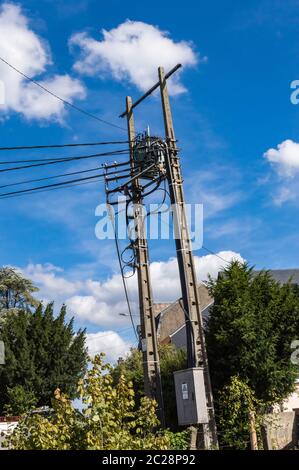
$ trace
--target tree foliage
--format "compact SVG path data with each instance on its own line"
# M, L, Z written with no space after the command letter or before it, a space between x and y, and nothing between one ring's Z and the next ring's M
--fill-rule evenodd
M187 368L187 357L185 349L179 349L172 345L161 346L160 353L161 360L160 364L162 384L165 413L165 418L167 425L173 430L178 430L177 414L175 390L174 376L174 372L180 370Z
M120 375L118 382L114 385L110 366L103 363L103 356L99 355L94 359L92 368L88 371L84 379L79 380L78 388L84 407L81 414L76 410L69 398L57 389L52 403L53 413L48 417L37 414L27 415L17 427L9 439L9 445L15 449L26 450L30 449L71 450L125 450L129 449L134 450L148 449L163 450L171 447L171 433L158 430L159 423L156 414L156 403L145 397L141 398L139 407L135 407L133 384L124 375Z
M290 282L282 286L275 281L267 271L254 272L246 263L232 262L216 280L210 279L208 285L210 293L215 299L206 326L206 338L220 440L223 446L234 446L241 449L247 447L249 438L248 407L253 407L257 413L257 420L274 404L282 402L293 391L295 379L298 375L298 366L291 362L291 342L298 337L299 327L299 299L298 292Z
M5 315L5 319L0 326L0 339L5 343L5 365L0 366L0 412L4 410L4 405L10 405L11 414L17 413L19 405L14 407L10 390L20 385L24 392L24 396L31 393L35 396L38 406L49 405L54 390L58 387L62 388L73 398L76 394L76 384L78 380L85 372L87 357L85 345L85 331L74 332L73 325L73 320L66 322L66 310L63 306L58 315L54 316L53 304L49 304L44 309L41 304L33 311L24 311L8 310Z
M7 399L8 403L4 407L4 411L6 415L11 416L19 416L23 415L31 410L36 406L37 402L34 392L26 390L23 386L19 385L15 385L17 386L11 388L7 387Z
M3 310L14 309L19 309L27 311L32 307L37 306L39 302L32 294L38 290L31 281L22 276L22 274L12 267L2 267L0 270L0 312L3 313Z
M183 349L179 349L172 345L164 345L159 348L161 374L166 423L173 431L178 429L177 420L176 401L175 394L174 379L173 372L179 370L186 368L186 351ZM112 373L115 380L118 380L121 374L124 374L128 379L132 381L136 398L138 402L139 402L144 393L143 371L142 360L142 352L136 349L132 349L129 355L124 359L120 359L117 364Z
M111 372L115 385L119 380L121 375L123 375L131 382L132 382L135 395L135 401L139 404L141 399L144 395L144 385L143 366L143 362L142 353L139 349L135 348L131 348L130 353L124 358L119 358L117 363L114 367Z
M218 399L221 405L219 408L219 439L221 448L226 449L232 449L245 450L249 448L250 440L250 433L249 412L253 412L257 418L256 423L256 431L260 438L260 427L262 420L262 416L261 411L264 405L257 400L254 393L248 385L238 377L234 376L218 395Z
M206 336L209 358L210 369L214 391L217 395L230 381L233 376L239 376L254 392L257 398L265 403L272 404L279 402L288 396L294 388L294 381L299 369L290 361L292 341L298 337L299 325L299 298L291 283L281 285L273 279L267 270L256 273L246 264L232 262L217 280L210 280L208 286L214 301L206 327Z

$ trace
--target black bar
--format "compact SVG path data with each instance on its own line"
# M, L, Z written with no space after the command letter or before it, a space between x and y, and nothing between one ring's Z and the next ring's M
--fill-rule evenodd
M138 105L147 97L151 94L160 86L160 82L157 82L154 86L150 88L147 92L134 103L132 105L131 110L135 108ZM165 80L166 80L174 73L180 68L182 67L182 64L177 64L174 68L169 71L165 76ZM125 111L118 117L122 118L126 116L127 115L127 111Z
M90 467L94 469L100 469L111 468L112 464L116 468L121 468L134 470L141 468L153 469L157 464L160 469L167 467L177 468L178 463L182 468L197 469L206 468L216 464L221 468L225 467L226 463L230 469L240 469L244 464L261 466L265 468L271 467L271 463L286 467L288 465L292 465L295 469L298 464L298 455L293 451L204 451L192 451L188 450L174 451L164 450L156 451L150 450L130 451L126 450L96 451L81 450L71 451L28 451L30 450L23 451L5 450L0 453L0 460L1 466L7 465L9 468L14 464L18 464L22 466L29 464L34 468L40 468L40 464L57 465L61 466L63 462L75 465L82 464L85 468Z

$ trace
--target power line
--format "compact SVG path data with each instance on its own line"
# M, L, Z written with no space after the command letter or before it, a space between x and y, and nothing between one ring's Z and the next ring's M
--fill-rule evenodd
M0 147L0 151L5 151L24 150L40 149L53 148L77 147L86 146L94 146L107 145L122 144L126 144L130 142L128 141L110 141L106 142L102 142L82 143L73 143L61 144L41 145L27 146L5 147Z
M219 255L215 252L202 245L202 247L201 248L205 250L211 254L217 257L223 261L228 264L230 264L230 261L226 260ZM169 229L173 228L173 226L166 221L162 218L161 217L161 222L165 224ZM157 210L157 214L159 213Z
M24 78L40 88L41 89L62 102L66 105L79 112L87 116L107 125L117 128L123 131L126 131L126 129L122 127L101 118L81 108L62 98L55 93L50 90L43 85L33 79L5 60L4 58L0 57L0 60L20 75L24 77Z
M9 171L17 171L17 170L30 168L37 167L54 164L67 162L79 160L104 156L124 155L128 154L128 151L124 150L120 150L118 151L110 152L93 154L89 155L73 157L66 157L58 158L48 161L44 161L45 159L40 163L25 165L20 166L11 168L0 169L0 173L1 173ZM40 161L38 160L31 160L34 161Z
M130 318L136 339L138 339L138 336L134 322L133 316L131 308L130 302L127 285L126 283L126 279L124 275L123 268L121 262L121 256L120 252L119 245L116 233L115 234L115 242L117 253L118 260L120 265L121 273L122 280L126 299L127 304Z
M112 213L111 215L111 221L114 233L114 237L118 260L121 273L122 281L125 294L126 301L130 318L132 326L136 339L139 340L138 333L137 333L135 325L131 308L128 290L126 282L126 279L124 275L121 257L120 247L118 242L116 229L115 222L113 215Z
M211 254L217 257L223 261L228 264L230 264L230 261L226 260L220 256L215 252L211 250L204 246L202 246L202 248Z
M72 172L46 177L34 179L20 181L13 183L2 185L0 187L1 188L11 187L30 183L43 181L53 179L79 174L83 174L88 172L100 170L102 168L100 167L94 167L96 168L92 168L84 170ZM117 174L129 171L126 168L122 170L117 170L117 173ZM115 172L110 172L104 174L106 175L115 174L116 172L114 171Z
M65 182L55 183L49 184L51 185L46 185L33 188L30 188L22 190L5 193L0 193L0 199L19 194L22 194L35 191L37 190L50 188L62 186L67 184L80 182L97 178L103 178L106 176L103 174L99 175L96 175L83 178L73 179L75 180L69 180Z
M28 192L23 194L17 194L9 196L1 197L0 198L1 199L9 199L17 197L24 196L32 195L40 193L45 192L56 190L66 189L71 188L74 186L80 186L88 184L92 184L100 182L104 179L100 176L98 176L98 178L91 181L87 181L70 184L67 183L67 182L63 185L59 187L54 187L46 189L34 190L33 188L32 192Z
M20 182L11 183L3 185L0 186L0 189L8 187L18 186L19 185L42 181L59 178L72 175L81 174L93 171L96 171L100 169L100 167L96 167L90 169L73 172L66 173L47 177L40 178L28 180L18 181Z
M19 195L23 195L37 191L53 188L59 188L59 187L87 180L98 179L105 179L107 175L111 174L115 174L116 172L112 172L106 173L106 172L101 174L93 176L88 176L88 177L65 181L60 183L54 183L47 185L15 191L0 194L0 199L3 199ZM35 181L44 180L61 177L73 174L78 174L96 170L101 168L93 168L95 169L83 170L78 172L74 172L66 174L59 175L51 177L42 178L35 180L31 180L31 182ZM23 184L27 181L24 182L14 183L6 185L4 187L17 185L18 184ZM122 170L117 170L117 174L129 171L126 168ZM128 177L127 175L123 176L118 177L120 178ZM30 181L28 179L27 183Z
M230 261L226 260L215 252L208 248L202 245L202 247L201 248L205 250L211 254L217 257L223 261L228 264L230 264ZM162 218L161 217L161 222L165 224L169 229L173 228L172 224L169 223ZM157 214L161 213L158 208L153 214ZM167 192L167 191L164 187L160 190L165 191L165 195ZM164 203L165 199L164 197L163 200L162 204ZM152 214L150 213L146 214L148 215ZM168 209L166 212L167 212L170 210Z
M90 158L94 156L107 156L123 154L128 154L128 150L126 149L121 149L117 150L103 153L90 154L85 156L78 155L80 156L72 156L58 157L52 156L54 157L46 157L34 158L18 160L14 160L0 161L1 166L2 165L12 164L23 163L30 163L49 161L60 161L71 160L79 158Z
M114 335L120 333L122 333L126 331L131 330L131 327L127 327L120 330L110 331L106 331L95 333L100 337L104 337Z

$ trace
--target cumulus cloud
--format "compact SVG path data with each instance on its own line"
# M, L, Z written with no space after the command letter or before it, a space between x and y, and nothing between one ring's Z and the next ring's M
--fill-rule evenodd
M110 363L115 363L118 358L126 356L132 346L133 346L131 342L125 340L115 331L110 330L108 331L101 331L94 333L87 334L87 341L88 353L92 357L104 351L106 355L105 359Z
M157 81L157 67L161 65L167 70L180 63L187 67L195 66L198 60L191 43L186 41L175 42L170 38L168 33L155 26L139 21L132 21L128 20L110 31L102 30L103 40L96 40L84 32L74 34L70 40L70 48L79 47L82 56L74 63L74 68L79 73L92 76L100 74L104 76L108 74L118 81L127 80L143 91L147 89ZM173 95L186 91L179 79L179 73L169 81L169 90Z
M125 301L121 276L116 274L102 281L97 281L89 279L82 281L66 279L62 271L49 264L45 266L39 265L30 265L22 271L35 282L41 288L40 295L47 300L53 300L59 303L65 302L71 312L77 320L87 325L96 325L106 328L114 328L124 323L125 318L118 314L127 312L127 307ZM181 296L177 263L175 257L163 262L152 262L151 267L151 272L155 302L172 302ZM214 277L225 267L226 263L234 259L242 261L241 255L232 251L223 251L215 255L209 255L201 257L195 256L195 264L198 281L206 281L209 274ZM133 312L138 313L138 300L137 281L136 277L131 277L127 281Z
M298 191L299 163L299 143L295 142L290 139L288 139L277 145L277 148L269 148L264 154L264 156L271 165L275 172L277 179L273 196L273 201L276 205L280 206L288 202L298 203L299 189Z
M89 279L84 281L69 279L62 269L49 263L44 265L38 264L30 264L22 270L23 274L31 279L40 289L38 296L48 302L54 300L58 305L64 302L75 319L86 326L93 325L99 326L102 330L87 334L87 343L89 354L93 356L98 353L105 352L107 361L113 363L120 357L126 356L133 344L119 335L124 330L116 331L114 330L124 325L124 320L128 324L129 319L118 314L128 311L125 303L121 275L115 274L102 282ZM180 289L177 262L175 258L171 258L166 262L152 262L151 271L155 301L160 302L170 302L180 297ZM195 257L195 266L199 282L207 279L209 274L213 277L217 276L219 271L225 267L226 263L234 259L242 261L241 255L232 251L222 251L215 255L209 255L201 257ZM138 308L137 278L128 278L128 284L133 310L137 314Z
M40 75L46 72L47 66L51 65L51 54L48 44L31 29L29 20L23 12L20 6L12 3L3 3L0 7L0 56L27 75L37 80L43 86L71 102L75 99L85 98L85 89L81 82L67 74L63 75L57 75L44 79L39 79ZM18 112L28 119L54 120L62 122L65 110L64 104L30 82L2 62L0 62L0 74L4 91L4 102L1 107L1 114L6 115L10 112Z
M64 278L62 274L63 273L63 269L55 266L50 263L44 264L34 264L30 263L23 271L24 275L31 279L35 283L39 285L41 289L41 294L44 300L54 300L61 297L69 296L73 294L82 287L80 281L70 281Z
M299 171L299 144L289 139L277 145L277 148L270 148L264 153L264 157L270 162L277 171L280 176L290 177L294 177Z

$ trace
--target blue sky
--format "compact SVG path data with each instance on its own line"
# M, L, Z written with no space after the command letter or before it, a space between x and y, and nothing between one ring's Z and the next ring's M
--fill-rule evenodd
M294 0L278 1L185 1L183 7L170 1L160 2L153 0L149 7L134 1L122 2L111 0L105 3L93 1L28 0L24 2L0 2L2 19L9 6L11 27L5 35L6 47L0 44L0 55L29 74L53 87L68 99L87 110L121 126L125 124L117 117L123 108L126 94L138 97L141 93L143 78L135 74L141 63L153 78L156 65L169 65L158 61L178 62L177 58L187 61L179 79L185 93L173 92L172 101L175 127L182 151L182 160L188 201L204 204L204 245L213 251L229 257L233 251L259 268L295 268L299 266L298 210L299 182L299 107L290 103L291 82L299 78L298 32L299 24L299 2ZM96 240L94 232L96 222L95 207L105 199L103 184L81 187L5 200L1 200L0 264L19 266L40 285L42 295L59 303L66 299L74 310L86 308L86 312L76 316L78 326L87 325L89 332L95 334L104 330L112 332L107 342L118 341L119 350L124 350L132 339L127 318L118 317L119 309L125 309L117 275L117 262L113 242ZM101 124L72 110L52 109L54 97L35 97L24 83L14 83L4 65L0 65L0 78L10 90L9 105L0 107L1 146L23 145L123 139L126 133ZM121 80L117 75L122 59L103 37L102 29L120 35L122 30L117 29L128 20L139 23L138 34L150 27L154 28L154 41L142 42L134 64L123 63ZM176 281L169 287L174 252L171 244L151 245L151 258L154 263L155 286L168 275L167 283L157 290L157 300L173 300L178 294ZM138 128L142 129L149 123L155 133L163 133L159 100L153 96L136 114ZM219 260L202 250L196 252L199 275L219 269ZM29 173L0 174L0 185L31 177L42 177L56 172L47 168ZM66 168L70 171L89 166L77 163ZM97 295L100 289L108 291L103 298ZM34 55L35 48L40 48L37 61ZM94 56L89 52L94 45L97 51ZM115 291L117 300L108 298ZM164 40L164 31L168 32L168 42ZM132 283L133 300L137 294Z

